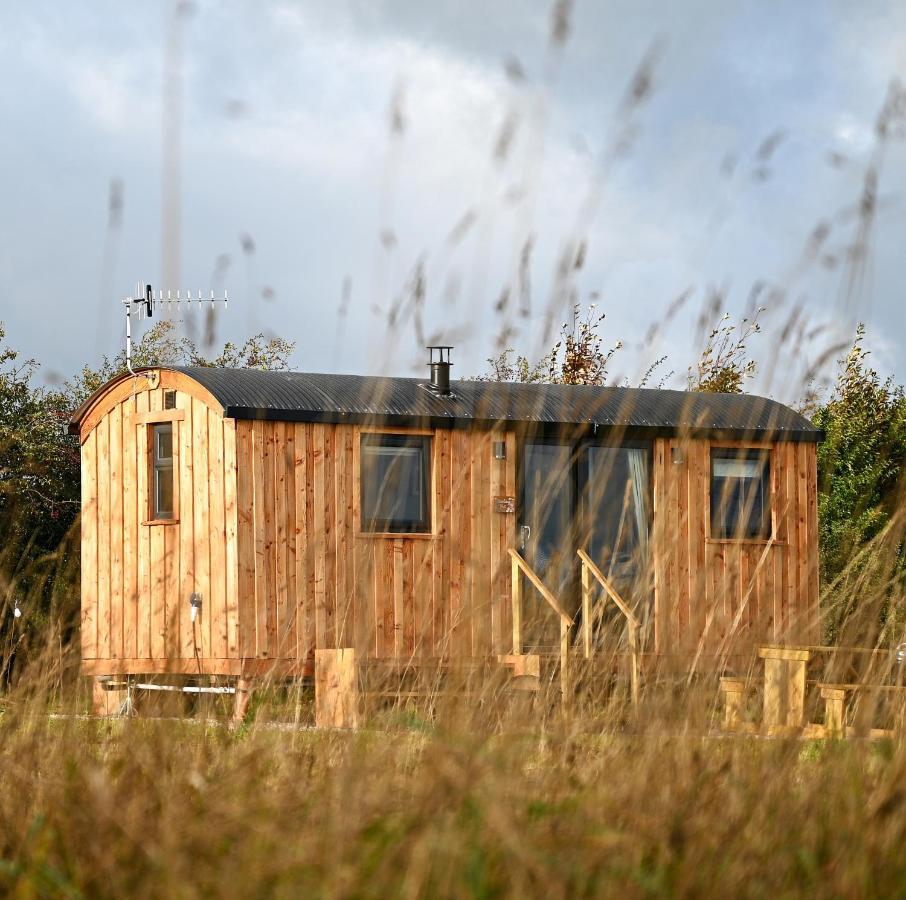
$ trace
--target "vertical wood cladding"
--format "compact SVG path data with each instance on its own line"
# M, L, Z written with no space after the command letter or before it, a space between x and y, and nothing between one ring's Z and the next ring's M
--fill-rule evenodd
M82 652L86 671L238 673L289 661L283 671L300 671L318 648L355 647L360 657L476 657L509 651L511 628L509 548L516 546L518 514L497 510L495 497L516 497L516 440L513 431L431 431L432 534L378 535L361 532L359 443L365 426L226 420L207 392L184 374L163 371L153 389L145 377L115 383L87 415L82 427ZM816 644L818 595L816 446L810 443L775 443L770 446L773 541L720 541L709 538L710 441L660 438L654 442L652 551L655 621L648 648L663 654L729 655L761 641ZM150 524L148 430L154 420L173 422L178 521ZM193 626L189 614L191 593L202 595L202 612ZM176 391L175 409L164 409L164 390ZM493 442L505 441L504 459L494 458Z
M375 657L435 657L450 654L474 656L503 652L510 616L508 549L515 540L515 515L495 511L494 496L515 496L515 440L512 434L439 430L432 433L431 475L432 533L413 535L368 534L360 529L359 457L362 429L358 426L238 421L237 426L238 559L241 606L245 613L240 625L244 657L308 659L315 648L356 646L361 655ZM492 440L507 440L509 452L504 460L493 459Z
M654 642L657 652L669 654L720 656L746 651L757 642L815 644L819 641L818 594L817 462L815 444L780 442L763 446L770 454L771 499L774 540L717 540L710 537L710 453L712 446L752 446L747 444L714 443L703 440L658 439L654 446L654 509L652 541L656 609Z
M82 657L86 660L129 661L127 668L135 668L133 663L160 660L222 660L238 656L237 513L235 424L209 405L184 377L163 371L158 386L150 390L145 377L117 384L106 401L103 412L82 433ZM177 519L166 523L150 523L149 429L154 421L172 421L176 477ZM193 627L189 617L189 596L194 592L202 596L202 613ZM176 390L176 408L164 410L164 390Z

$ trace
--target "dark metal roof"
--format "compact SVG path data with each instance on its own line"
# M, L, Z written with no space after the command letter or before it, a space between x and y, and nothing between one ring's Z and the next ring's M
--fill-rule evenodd
M465 381L451 382L452 396L437 396L422 379L192 367L173 367L202 384L222 405L226 417L291 421L362 422L440 427L464 427L509 421L536 425L545 428L582 425L637 436L678 433L798 441L820 441L823 433L800 414L774 400L743 394L708 394L673 390Z

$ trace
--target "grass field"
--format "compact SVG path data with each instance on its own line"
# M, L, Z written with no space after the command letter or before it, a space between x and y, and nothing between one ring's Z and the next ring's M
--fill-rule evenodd
M564 718L540 699L534 711L466 704L433 721L403 708L391 709L354 734L279 727L266 721L287 708L264 702L254 721L233 731L213 720L137 719L98 720L75 716L65 702L52 715L38 694L12 696L0 720L0 886L12 896L124 897L285 896L363 897L788 896L903 896L906 886L906 751L901 740L817 742L709 736L707 729L689 726L691 697L672 711L645 696L637 719L622 707Z

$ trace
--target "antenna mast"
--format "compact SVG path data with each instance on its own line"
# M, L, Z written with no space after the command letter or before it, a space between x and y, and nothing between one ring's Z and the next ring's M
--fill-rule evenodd
M191 291L186 291L184 298L181 291L177 290L174 298L172 290L167 290L165 297L163 288L159 290L156 297L150 284L137 282L134 296L124 298L122 302L125 308L126 326L125 348L127 369L132 375L136 375L132 367L132 344L131 319L134 308L140 318L152 318L155 306L166 303L168 312L172 310L172 304L176 303L178 311L184 301L189 309L194 301L199 306L203 303L210 303L212 308L221 301L227 309L228 295L225 289L222 297L215 297L213 289L208 297L203 297L200 290L194 298Z

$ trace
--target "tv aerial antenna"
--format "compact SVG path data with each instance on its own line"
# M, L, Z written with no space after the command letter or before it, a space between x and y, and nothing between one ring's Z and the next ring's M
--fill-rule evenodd
M134 295L123 299L126 321L125 351L127 369L133 375L137 375L132 367L132 339L131 320L134 312L139 319L152 318L155 309L163 306L168 314L174 310L173 304L176 304L176 311L180 311L184 302L188 311L194 302L199 309L205 304L210 304L210 308L214 309L218 303L222 303L225 310L228 303L228 295L226 289L221 296L216 296L212 289L208 298L199 290L193 298L192 291L174 291L159 289L156 296L151 284L137 282Z

